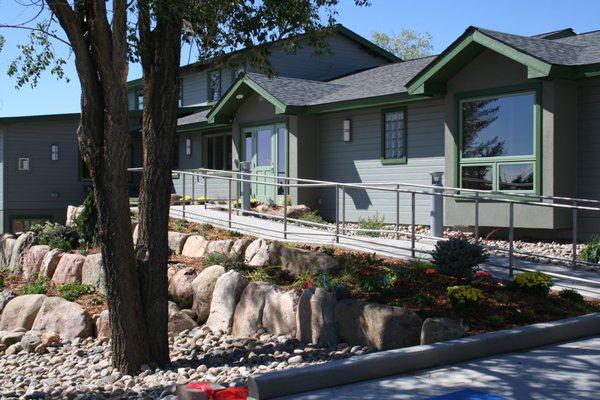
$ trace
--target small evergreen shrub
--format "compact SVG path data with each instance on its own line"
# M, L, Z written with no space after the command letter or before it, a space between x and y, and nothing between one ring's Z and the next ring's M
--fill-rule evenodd
M37 239L37 243L41 245L47 245L52 248L67 251L77 248L78 244L78 235L76 231L70 227L46 221L43 225L36 225L31 228L31 230L35 235Z
M489 325L496 327L500 327L504 325L505 324L505 320L502 316L495 314L491 315L489 315L486 320Z
M80 242L87 246L96 246L99 241L99 225L97 213L97 209L94 196L93 191L90 191L83 203L82 209L78 216L74 219L73 226L79 237Z
M219 265L223 266L226 271L233 270L242 271L246 268L243 261L243 257L238 257L226 255L219 253L213 252L205 256L202 263L204 269L213 265Z
M335 248L333 246L327 245L329 246L322 246L320 250L321 252L322 253L330 256L333 257L335 252Z
M544 296L548 294L552 285L552 278L549 276L541 272L528 271L524 273L517 275L513 280L514 285L523 291L531 294L540 295L544 295Z
M47 294L50 287L49 281L47 277L43 276L36 276L33 281L21 287L19 294L21 295L34 294Z
M196 200L197 204L202 205L203 205L212 201L210 197L208 196L199 196L201 197L197 197Z
M559 294L561 298L565 299L573 303L584 303L585 301L584 297L577 291L573 289L569 288L566 288L561 290Z
M436 246L432 254L432 259L438 270L442 274L468 280L472 279L474 268L488 259L488 255L484 250L480 242L471 242L465 238L458 238L439 242Z
M374 214L376 215L365 218L359 218L358 225L359 229L374 230L381 230L384 226L385 217L383 216L379 217L378 213ZM359 230L356 234L363 236L376 237L380 237L380 232L361 231Z
M411 305L415 307L420 306L425 306L433 304L434 300L433 297L427 294L421 293L417 293L419 294L414 295L411 300Z
M237 198L232 204L232 207L235 208L241 208L243 201L241 198ZM261 203L258 199L254 198L250 198L250 207L253 208L254 208L261 204Z
M579 260L594 263L600 263L600 236L595 236L588 241L580 252L578 256Z
M309 211L299 216L298 219L304 221L312 223L324 224L325 222L323 218L319 215L317 211Z
M77 300L82 296L86 294L93 294L95 289L91 286L77 282L73 282L60 286L58 289L60 296L69 301L73 302Z
M482 301L485 297L483 291L479 289L473 287L469 285L461 285L457 286L447 287L447 293L453 306L459 308L470 306L474 305Z
M510 301L509 297L504 293L500 291L496 291L492 293L492 298L498 302L504 304L508 304Z

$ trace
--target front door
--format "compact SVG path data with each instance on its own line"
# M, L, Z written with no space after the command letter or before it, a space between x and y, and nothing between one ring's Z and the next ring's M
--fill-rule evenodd
M272 184L277 183L277 176L285 176L285 147L286 133L285 124L274 124L243 129L243 133L244 153L245 161L251 161L251 172L261 176L253 177L252 194L254 198L264 203L277 202L278 187Z

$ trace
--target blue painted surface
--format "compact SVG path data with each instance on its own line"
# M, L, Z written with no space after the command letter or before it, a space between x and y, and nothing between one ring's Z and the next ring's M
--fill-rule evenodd
M429 398L429 400L506 400L505 398L487 393L471 389L464 389L459 391L439 396Z

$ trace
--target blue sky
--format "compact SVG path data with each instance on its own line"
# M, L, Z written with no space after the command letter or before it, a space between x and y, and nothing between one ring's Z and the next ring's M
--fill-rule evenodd
M366 8L356 8L353 0L340 0L338 21L367 38L373 31L398 32L405 27L421 32L430 32L433 37L434 52L439 53L470 25L474 25L517 34L529 35L569 27L578 32L585 32L600 29L600 0L452 0L409 1L405 0L372 0L373 6ZM0 117L7 116L79 112L79 84L71 61L65 70L71 82L59 81L47 73L36 88L25 87L19 90L15 89L15 79L6 75L6 69L17 53L16 45L24 41L26 32L0 30L7 42L4 50L0 55ZM11 23L22 21L25 15L15 0L0 0L0 23ZM138 78L141 74L139 66L131 66L130 79Z

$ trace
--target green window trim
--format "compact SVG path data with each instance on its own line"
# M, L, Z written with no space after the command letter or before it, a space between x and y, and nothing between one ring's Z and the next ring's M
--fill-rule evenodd
M209 70L207 72L207 103L217 102L221 97L222 95L222 76L220 67L215 69ZM211 83L211 75L215 73L215 72L218 73L219 77L219 86L218 91L219 89L219 95L217 99L213 99L214 93Z
M493 171L492 178L493 191L504 193L511 193L541 195L542 189L542 111L541 107L542 103L541 94L542 84L538 82L459 93L455 95L456 119L456 129L457 137L454 143L455 151L455 187L462 188L462 166L491 166ZM535 94L533 121L534 128L533 133L533 155L485 157L462 158L462 145L463 141L462 122L462 104L466 101L480 100L490 98L504 97L521 94L530 92ZM500 166L511 164L526 164L533 163L534 190L500 190L498 170Z
M407 146L408 142L407 127L408 129L407 116L407 106L398 107L385 109L381 109L381 154L381 161L382 165L393 165L406 164L407 162L408 147ZM404 154L402 157L392 158L385 158L386 142L386 114L395 112L403 112L403 146Z

